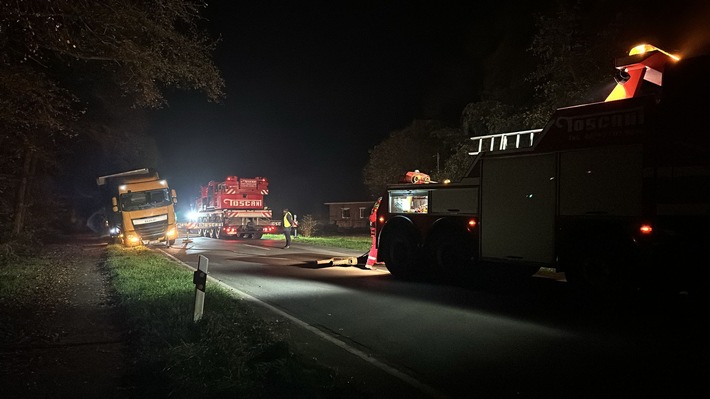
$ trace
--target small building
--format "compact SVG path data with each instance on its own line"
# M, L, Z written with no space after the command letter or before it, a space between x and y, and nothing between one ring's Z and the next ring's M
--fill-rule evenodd
M338 230L362 230L369 231L369 218L374 202L375 201L358 201L354 202L337 202L325 203L329 208L329 223L336 226Z

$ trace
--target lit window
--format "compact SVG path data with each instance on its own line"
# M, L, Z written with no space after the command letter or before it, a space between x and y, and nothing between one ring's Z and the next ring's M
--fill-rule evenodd
M389 192L390 200L390 213L428 213L428 191L424 190L393 190Z

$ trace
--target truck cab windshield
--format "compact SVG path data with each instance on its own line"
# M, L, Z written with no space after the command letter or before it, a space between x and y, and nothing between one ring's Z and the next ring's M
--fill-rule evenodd
M137 192L131 192L121 195L120 198L121 209L124 211L131 211L163 207L171 204L170 195L168 189L158 189L154 190Z

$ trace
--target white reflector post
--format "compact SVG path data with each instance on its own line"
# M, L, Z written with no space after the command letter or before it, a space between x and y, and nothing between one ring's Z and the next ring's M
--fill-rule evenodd
M198 255L198 266L193 277L193 281L195 284L195 294L194 317L194 321L197 322L202 318L204 306L205 290L209 259L202 255Z

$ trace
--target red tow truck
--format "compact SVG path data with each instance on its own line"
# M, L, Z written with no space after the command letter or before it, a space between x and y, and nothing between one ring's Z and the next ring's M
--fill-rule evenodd
M645 287L702 292L707 290L710 268L705 256L710 238L710 77L710 57L705 55L682 59L652 46L643 45L616 61L617 85L606 101L558 109L542 129L472 137L474 161L466 177L455 183L428 183L421 176L407 184L389 185L377 209L374 231L375 253L394 276L405 279L485 280L495 271L531 276L544 267L563 272L568 282L579 288L603 292L633 291Z
M279 234L282 230L279 223L272 220L272 210L265 206L264 198L269 192L267 179L263 177L243 178L236 176L229 176L222 182L210 181L206 186L202 186L200 196L195 202L196 219L194 223L190 223L190 230L196 230L200 236L215 238L222 238L231 237L238 238L259 239L265 234Z

